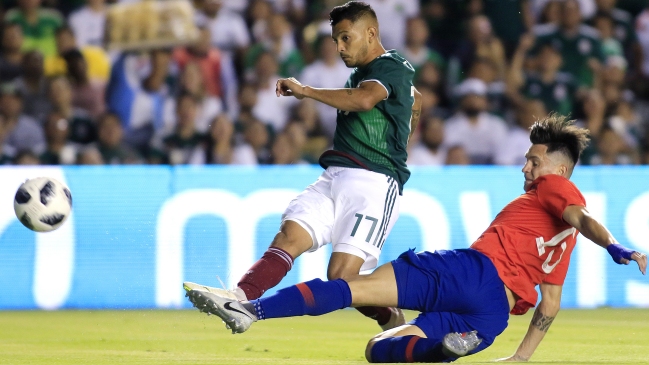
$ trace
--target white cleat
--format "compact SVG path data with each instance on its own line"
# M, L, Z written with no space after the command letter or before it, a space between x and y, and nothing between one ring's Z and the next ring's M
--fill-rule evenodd
M233 334L238 333L242 333L249 329L252 324L257 321L256 315L250 312L235 298L226 297L203 290L191 290L187 292L187 296L194 306L202 312L209 314L213 314L219 317L226 323L226 327L231 330Z
M190 282L183 282L183 286L184 290L188 293L193 290L215 294L223 297L235 300L240 300L236 295L234 291L230 290L212 287L207 286Z
M475 331L461 333L453 332L444 336L442 343L446 354L451 357L459 357L466 356L471 351L478 347L482 341L477 335L477 331Z
M403 312L400 308L390 307L391 313L390 318L388 322L379 326L385 331L407 324L406 323L405 316Z

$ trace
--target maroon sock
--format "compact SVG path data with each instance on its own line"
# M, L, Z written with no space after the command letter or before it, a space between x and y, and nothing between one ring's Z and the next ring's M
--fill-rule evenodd
M263 255L243 276L237 286L243 290L248 300L252 300L257 299L262 296L265 291L277 285L292 267L293 263L293 259L290 254L280 248L270 247Z
M367 306L361 307L356 307L357 310L367 317L371 318L377 321L379 325L384 325L390 320L392 311L391 312L390 308L385 307Z

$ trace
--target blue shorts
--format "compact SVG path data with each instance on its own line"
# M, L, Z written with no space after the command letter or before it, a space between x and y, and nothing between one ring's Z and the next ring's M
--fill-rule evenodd
M484 254L472 249L461 249L415 253L412 249L400 255L398 259L392 261L398 289L398 302L400 308L421 311L420 315L410 323L420 328L428 338L442 340L447 333L477 330L482 342L472 353L476 353L490 346L494 340L507 326L509 315L509 306L503 283L494 265Z

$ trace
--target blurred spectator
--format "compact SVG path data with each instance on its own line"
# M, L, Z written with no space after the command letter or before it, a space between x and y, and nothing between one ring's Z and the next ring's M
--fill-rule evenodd
M106 96L108 111L116 113L122 122L125 132L124 140L141 152L145 152L154 133L162 129L164 122L164 103L169 95L169 88L165 82L168 76L171 57L170 51L165 50L153 50L145 57L123 53L113 66L110 80L106 92ZM148 75L142 76L148 68Z
M245 143L240 143L235 145L234 136L234 126L232 122L224 113L214 118L210 126L206 151L206 162L212 164L225 164L248 165L254 165L258 164L254 149L249 145Z
M205 163L204 139L203 135L196 130L197 106L197 102L191 94L181 94L176 101L176 123L174 132L167 136L163 137L161 145L155 146L161 149L164 153L168 162L173 165L184 164L201 164ZM159 144L155 140L153 144Z
M615 26L614 19L609 14L598 13L593 19L593 24L595 28L599 33L602 45L602 52L604 56L604 60L606 61L608 57L615 56L624 56L624 50L621 42L614 36Z
M482 11L482 0L421 0L422 14L426 20L431 34L431 45L437 50L446 58L457 52L457 47L463 42L466 35L466 27L468 19L478 14Z
M266 0L253 0L247 10L248 22L250 25L251 33L255 42L263 42L268 40L269 20L273 13L272 5Z
M534 40L531 35L526 35L521 38L519 46L513 56L508 81L509 96L516 106L524 104L523 97L531 99L539 99L544 103L546 110L556 112L563 115L571 115L577 88L573 78L570 74L559 72L563 61L560 53L549 44L541 46L535 58L535 69L530 72L524 72L523 68L526 52L532 47Z
M3 85L0 89L0 112L4 116L5 130L6 135L5 144L12 147L14 150L19 151L29 150L36 154L40 154L45 149L45 140L43 130L38 122L31 117L23 113L23 97L21 91L11 85Z
M258 120L249 121L249 124L245 126L243 131L244 141L252 147L256 156L258 163L263 164L269 163L270 159L269 143L271 136L268 127L263 123Z
M471 164L471 160L464 147L459 145L448 147L445 164L448 165L467 165Z
M420 141L409 150L407 164L410 165L435 165L437 166L446 164L446 150L443 146L444 142L444 124L442 119L438 117L429 115L424 117L421 121L420 128Z
M588 19L595 15L597 10L597 6L594 0L577 0L579 7L579 12L580 16L584 19ZM560 3L566 0L534 0L533 5L533 11L537 13L545 12L548 4L553 3ZM560 7L552 11L554 12L562 12Z
M613 28L613 35L622 45L625 50L626 50L625 55L632 56L634 51L637 51L637 36L635 32L632 15L629 12L616 8L618 0L596 0L597 8L598 13L607 15L612 18L614 23Z
M268 52L262 52L257 60L255 70L255 80L258 86L257 99L257 103L253 109L253 113L256 118L273 127L274 131L281 131L288 121L289 113L290 108L297 103L297 99L293 98L278 98L276 94L276 82L279 77L277 73L278 71L278 65L276 60L272 53Z
M636 164L638 158L633 154L631 154L629 149L625 144L623 140L616 132L609 128L603 128L597 140L597 153L593 155L590 161L590 165L623 165Z
M268 21L268 38L252 46L246 54L246 67L250 70L255 64L262 52L268 52L272 54L278 62L279 66L278 72L279 76L288 77L298 75L302 70L304 66L304 60L296 47L291 26L283 14L276 13L271 15Z
M58 117L66 119L69 124L69 131L68 138L73 142L83 144L87 144L96 141L97 137L97 132L96 127L92 119L86 110L73 106L73 92L70 83L67 78L60 76L51 80L49 86L49 98L51 102L52 109Z
M85 69L86 77L93 82L100 82L105 85L109 77L111 64L110 60L105 50L100 47L89 45L78 47L75 35L70 27L64 26L57 30L56 35L57 54L46 57L44 61L44 71L46 76L50 77L68 73L69 71L64 55L72 51L80 51L86 64Z
M419 0L366 0L365 2L372 6L377 16L380 25L382 25L379 30L381 42L386 50L393 49L401 50L405 48L406 32L406 24L408 19L417 16L419 12Z
M483 0L484 13L489 19L494 31L495 35L502 41L505 48L506 55L510 58L514 51L521 35L532 29L534 22L534 17L532 11L532 4L533 0L511 0L507 1L493 0Z
M283 132L285 134L289 137L291 143L295 149L299 163L317 163L317 158L311 155L311 151L307 151L307 147L310 143L305 124L298 121L293 121L288 124Z
M640 147L643 131L646 127L643 128L641 116L636 111L634 108L634 97L629 89L622 93L621 99L616 104L612 111L608 121L609 125L623 140L627 146L634 149Z
M293 143L291 136L285 132L283 132L276 135L273 141L271 149L271 163L275 165L303 164L306 161L301 160L298 148Z
M201 69L197 63L191 62L185 66L180 76L179 83L180 94L189 94L197 101L197 116L195 122L195 127L198 132L203 133L207 133L210 124L213 119L223 111L221 100L208 94L205 89L205 80L201 73ZM175 112L176 102L169 97L165 103L164 115L165 123L164 130L167 132L173 130L177 113Z
M506 101L505 92L506 94L506 85L503 79L499 77L498 72L499 72L498 67L491 59L483 58L476 58L470 68L467 74L468 78L475 78L483 81L487 87L488 112L498 115L502 117L505 115Z
M204 96L211 96L222 100L224 97L224 89L232 88L228 83L232 84L232 80L227 80L235 75L225 75L221 62L221 54L217 48L211 46L209 29L205 27L199 28L200 34L198 41L194 44L184 47L179 47L174 51L173 58L182 71L190 64L194 65L194 70L188 71L192 73L192 78L197 76L201 79L199 86L194 82L189 82L192 84L189 88L200 88L200 92ZM188 89L187 85L181 85L181 88ZM198 92L199 90L186 90L192 92ZM181 76L181 82L183 82L183 76ZM196 71L198 71L198 75L195 75ZM199 70L195 69L197 65Z
M16 153L15 149L11 146L5 143L8 132L8 128L4 115L0 112L0 165L12 164Z
M507 133L505 123L501 118L486 112L488 105L486 96L487 87L483 81L476 79L468 79L458 86L458 93L461 97L459 109L456 114L447 120L444 133L446 146L462 146L466 152L472 164L489 164L494 162L495 155L499 143L503 141Z
M14 160L14 164L19 165L39 165L40 161L37 155L33 151L29 150L23 150L19 152L18 152Z
M105 101L105 83L101 81L91 80L88 75L87 68L87 63L83 55L77 49L66 51L63 55L67 65L68 75L72 88L72 104L76 107L82 109L88 113L91 117L95 118L104 112L106 108Z
M317 163L321 154L329 148L333 140L326 135L320 122L317 110L319 103L312 99L303 99L294 109L291 123L288 124L285 129L294 139L294 143L301 146L301 154L304 159L312 163ZM302 133L306 139L303 143L300 141Z
M21 27L18 24L4 23L2 27L2 41L0 51L0 83L4 83L13 80L21 75L22 70L21 66L22 56L21 48L23 43L23 36Z
M103 165L104 161L101 154L97 148L91 144L80 149L77 154L76 165Z
M45 151L39 157L41 164L48 165L74 164L76 156L76 147L68 142L69 130L69 123L63 116L56 112L52 112L47 117L44 127L47 146Z
M258 89L255 83L245 83L240 88L238 97L239 109L235 123L238 127L237 126L237 131L242 131L244 127L251 123L254 120L256 120L253 113L253 109L257 103L257 95Z
M46 56L53 55L56 53L55 32L65 22L62 16L57 10L51 9L46 9L41 7L41 0L18 0L18 7L10 10L5 15L5 21L18 24L21 26L24 36L23 50L37 50Z
M235 56L243 54L250 43L250 36L244 20L239 14L226 8L222 8L222 0L203 0L202 12L197 13L196 23L201 26L206 26L211 33L211 44L223 52L224 62L232 64Z
M107 164L115 165L126 164L135 164L143 162L141 156L133 149L123 142L123 129L118 116L112 113L105 113L97 119L98 138L97 147L102 157L102 160Z
M497 70L497 79L503 79L506 67L506 61L504 49L502 42L495 36L489 19L483 15L477 15L470 19L468 26L468 33L467 40L464 44L464 47L459 50L456 56L462 71L468 71L472 63L475 58L483 58L491 61L495 66ZM450 75L453 77L459 77L456 75ZM458 71L452 71L454 74Z
M37 51L29 51L23 55L22 62L22 68L23 72L22 76L16 79L14 83L16 87L20 92L23 98L23 109L24 113L40 121L44 120L51 107L47 95L47 90L48 84L43 72L43 55Z
M590 27L582 24L582 16L579 9L579 2L575 0L567 0L561 3L561 17L559 25L549 24L535 29L536 41L533 51L536 55L543 46L550 45L561 53L563 61L562 70L571 74L576 80L578 85L588 87L594 84L594 79L604 59L600 39L597 31Z
M420 17L414 17L407 21L406 35L404 48L400 51L401 55L409 61L415 70L415 79L423 64L427 62L433 62L439 69L443 69L445 62L443 58L439 53L427 46L427 42L429 37L429 32L425 20Z
M526 162L525 156L531 144L530 139L530 129L535 121L543 118L547 113L546 107L542 101L538 100L524 100L519 106L516 111L516 125L509 130L506 138L499 143L495 161L499 165L512 165L522 167Z
M340 88L344 86L351 73L351 69L347 68L337 52L336 46L329 36L320 36L317 41L318 53L318 59L314 62L306 67L299 79L302 83L318 88ZM315 104L321 125L329 139L333 139L336 126L337 110L323 103Z
M74 32L77 36L77 46L82 47L90 45L99 47L103 47L103 41L105 32L106 12L105 0L86 0L87 5L70 14L69 19L69 23Z

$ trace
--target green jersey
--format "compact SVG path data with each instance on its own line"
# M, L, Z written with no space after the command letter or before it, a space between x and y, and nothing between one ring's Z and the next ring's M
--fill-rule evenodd
M527 75L525 84L522 89L524 95L528 98L541 100L544 104L548 112L556 112L563 115L571 115L573 110L574 98L577 88L573 78L570 74L559 72L551 83L545 83L538 75L532 74Z
M45 56L51 56L56 55L56 48L55 33L57 29L63 25L64 19L58 11L50 9L39 9L37 21L35 24L29 23L23 13L18 9L12 9L5 14L5 22L18 24L22 29L24 36L23 51L38 50Z
M354 69L345 85L346 88L358 88L363 81L379 82L387 91L388 97L375 105L371 110L363 112L354 112L338 111L337 125L333 141L333 150L325 152L319 159L321 167L335 166L363 168L393 177L398 183L401 191L410 174L406 165L407 153L406 148L410 132L411 111L414 101L414 87L412 82L414 70L410 63L393 50L391 50L378 57L365 66Z
M569 73L574 77L580 86L591 86L593 82L593 74L591 70L588 66L588 60L593 57L601 62L605 61L599 36L597 31L590 27L581 24L578 32L574 36L570 37L565 36L561 30L554 24L536 26L535 32L537 37L535 48L531 53L536 53L542 45L549 44L561 53L563 62L562 71Z

